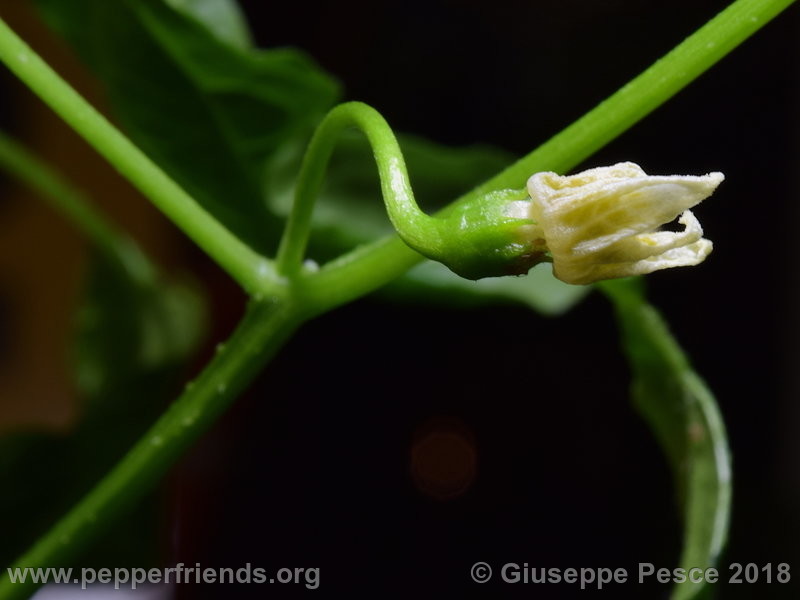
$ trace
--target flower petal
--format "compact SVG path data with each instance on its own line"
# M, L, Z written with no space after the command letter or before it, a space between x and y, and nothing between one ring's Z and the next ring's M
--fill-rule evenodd
M589 283L601 279L647 273L672 266L699 264L711 250L711 242L702 238L702 227L689 209L710 195L725 177L720 173L712 173L702 176L649 176L635 163L621 163L608 167L603 167L564 177L553 173L538 173L529 178L527 187L531 199L529 216L535 223L530 229L540 232L552 257L556 276L569 283ZM685 227L683 232L658 231L659 227L674 220L677 216Z
M557 189L547 187L547 182L553 183L552 174L537 174L529 179L528 188L532 198L531 215L549 234L548 243L553 250L577 249L578 244L586 244L585 248L599 249L630 236L650 231L673 220L684 211L694 206L712 193L724 178L721 173L711 173L704 176L673 176L661 177L639 176L628 180L593 181L579 188L563 186Z
M667 251L662 254L631 263L622 263L597 265L595 270L591 273L591 277L579 283L589 283L603 279L641 275L668 268L683 266L693 266L703 262L713 249L712 241L705 239L701 239L692 244L675 248Z
M659 231L646 233L630 236L610 245L598 246L591 241L579 244L573 249L578 256L589 252L593 253L593 260L600 263L627 262L637 261L657 255L674 248L691 244L699 240L703 236L703 231L699 222L692 212L688 210L683 212L678 222L686 227L683 232Z

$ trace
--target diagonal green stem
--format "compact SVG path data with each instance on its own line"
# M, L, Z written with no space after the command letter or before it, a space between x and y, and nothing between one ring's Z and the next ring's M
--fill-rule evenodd
M0 59L28 86L122 174L250 293L267 293L273 288L271 263L254 251L235 236L202 207L55 72L0 19Z

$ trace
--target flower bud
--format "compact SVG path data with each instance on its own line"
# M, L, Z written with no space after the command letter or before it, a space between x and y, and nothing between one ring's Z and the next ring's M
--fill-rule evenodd
M711 251L713 243L703 238L702 227L689 209L713 193L724 177L722 173L715 172L702 176L648 176L637 164L626 162L611 166L592 169L570 176L560 176L552 172L536 173L526 182L531 201L514 202L508 214L519 217L526 216L534 223L520 227L524 238L543 241L552 259L555 277L572 284L587 284L598 280L644 274L670 267L700 264ZM682 232L658 231L659 227L676 220L685 227Z

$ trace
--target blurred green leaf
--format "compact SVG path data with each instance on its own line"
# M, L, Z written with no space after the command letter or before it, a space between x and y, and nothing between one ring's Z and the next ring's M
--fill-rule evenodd
M166 0L167 4L176 10L200 22L221 41L241 50L251 49L253 45L252 38L246 20L236 0Z
M115 1L101 0L36 0L48 21L74 45L81 55L106 85L114 113L120 120L133 140L206 208L243 240L259 251L271 253L277 241L278 224L263 201L264 162L280 145L298 136L305 137L338 97L338 85L301 52L285 49L262 51L244 46L246 35L243 22L235 27L232 7L217 6L218 13L208 13L208 2L170 2L177 10L162 0ZM221 14L227 24L214 19ZM205 26L215 21L213 32Z
M85 236L92 246L92 258L76 327L72 357L82 411L73 431L57 433L20 431L0 437L0 481L4 482L0 500L0 529L3 533L0 549L0 562L10 562L104 474L124 454L176 392L184 364L197 346L204 330L204 305L196 287L185 284L161 281L151 263L130 240L103 217L79 189L75 188L48 164L9 137L0 132L0 168L29 187ZM101 566L154 564L157 547L157 505L152 501L141 504L134 516L115 527L88 561Z
M487 278L476 281L468 280L456 275L443 265L432 261L427 261L415 267L403 278L387 286L387 291L394 296L412 300L424 299L426 303L439 302L449 305L473 306L501 302L512 302L524 305L546 316L557 316L566 312L579 302L593 289L589 286L575 286L564 283L553 277L550 265L545 264L535 267L526 276Z
M144 373L183 363L199 345L205 331L205 307L198 288L183 282L163 282L154 274L135 246L126 247L125 260L112 260L97 253L92 260L85 299L77 314L74 370L79 391L89 399L109 398Z
M82 307L78 313L73 361L83 410L75 430L67 434L20 432L0 437L0 477L5 492L0 496L0 529L3 533L0 562L8 563L50 525L114 465L163 410L169 400L176 395L185 364L198 345L205 330L204 302L195 286L159 281L136 247L121 245L124 250L116 257L94 255ZM157 506L151 501L142 504L130 518L120 521L85 561L86 566L156 565L158 518Z
M622 335L623 345L633 373L632 398L637 408L653 430L672 466L682 508L684 524L683 551L679 564L683 568L716 566L726 541L729 524L731 493L731 461L724 424L715 399L705 384L692 367L658 311L646 301L641 280L617 280L603 283L599 286L614 303ZM702 584L685 583L674 588L672 600L696 599L711 594L711 588Z

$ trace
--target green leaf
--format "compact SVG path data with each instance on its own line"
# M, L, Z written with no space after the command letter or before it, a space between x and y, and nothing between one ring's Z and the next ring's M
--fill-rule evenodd
M68 39L106 85L114 114L118 117L135 143L224 224L257 251L271 252L277 240L278 224L262 200L265 160L288 140L306 135L338 97L338 85L300 52L287 49L264 51L243 47L243 35L231 33L232 11L217 7L228 19L223 32L206 28L210 20L202 2L183 2L178 11L163 0L116 1L98 0L37 0L48 21Z
M599 286L614 303L622 335L623 345L633 373L632 398L637 408L653 430L671 464L679 494L684 519L684 538L680 566L687 569L691 567L707 568L716 566L726 541L729 525L731 494L731 461L724 424L713 395L692 367L658 311L645 300L640 280L605 281ZM703 584L688 583L674 587L673 600L695 599L710 593L710 589Z

